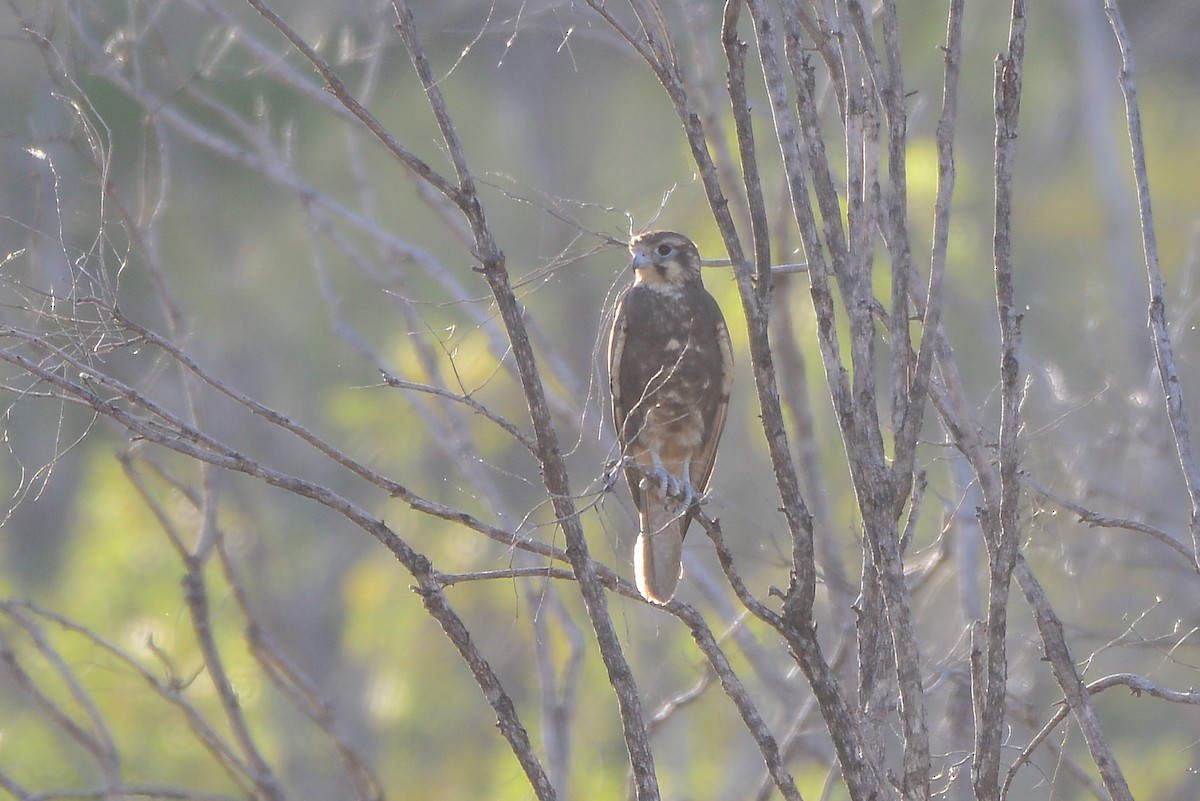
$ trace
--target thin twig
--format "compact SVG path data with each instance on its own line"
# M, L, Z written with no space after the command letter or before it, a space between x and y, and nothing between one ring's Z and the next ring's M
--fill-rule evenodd
M1105 0L1104 6L1121 53L1121 66L1118 77L1125 101L1132 165L1136 186L1145 265L1149 287L1149 319L1153 344L1168 418L1175 441L1181 472L1191 500L1191 535L1193 550L1193 562L1200 565L1200 470L1192 444L1182 383L1177 368L1170 336L1165 303L1165 287L1161 270L1151 199L1140 113L1134 80L1134 58L1128 34L1115 0Z
M118 788L122 785L121 754L106 720L83 687L59 650L54 647L38 624L22 613L18 604L0 600L0 609L19 625L31 639L38 651L53 668L58 677L67 687L72 700L82 710L87 724L77 722L58 701L38 686L45 678L36 678L26 670L6 641L0 637L0 662L14 680L68 736L92 755L108 787L108 792L119 796Z
M1164 545L1184 558L1193 569L1197 569L1194 553L1169 532L1141 521L1104 515L1056 493L1027 476L1024 482L1042 498L1077 515L1080 521L1092 527L1098 527L1125 530L1146 535Z
M575 576L572 571L560 568L540 567L525 567L486 571L476 571L464 573L446 573L439 571L434 571L434 577L442 587L446 587L466 582L502 580L509 580L517 578L550 578L564 580L574 580Z
M285 796L279 779L263 754L258 742L251 731L238 694L225 667L225 659L214 634L202 562L189 558L187 572L184 579L185 598L192 621L192 625L208 676L215 689L224 714L225 722L229 727L247 765L257 790L267 798L282 801Z
M947 22L942 113L937 128L938 180L935 204L930 274L922 318L922 335L905 406L895 435L896 469L898 480L909 481L915 465L917 439L920 433L935 354L934 340L940 329L952 205L956 174L954 156L954 139L957 122L959 71L962 47L962 22L965 0L951 0ZM894 296L892 315L894 322L904 307Z
M1092 696L1116 686L1127 686L1131 694L1140 697L1142 693L1161 700L1189 705L1200 705L1200 691L1193 690L1179 691L1162 688L1144 676L1130 673L1120 673L1103 677L1086 684L1086 690ZM1031 761L1032 755L1058 725L1065 720L1071 708L1064 702L1060 702L1055 713L1029 742L1008 770L1001 792L1001 798L1007 798L1012 783L1020 769Z
M1113 801L1133 801L1133 797L1119 764L1105 737L1097 713L1076 666L1066 639L1063 623L1051 606L1041 585L1022 556L1018 554L1014 574L1028 603L1033 611L1048 661L1071 710L1083 733L1093 760Z
M125 651L86 627L61 615L23 601L0 601L0 609L11 615L16 608L24 608L44 619L51 621L62 628L80 635L133 670L162 698L181 711L194 734L213 756L234 784L247 792L252 792L247 780L250 775L249 768L238 756L230 743L214 729L199 711L183 695L184 684L172 676L165 682L146 668Z
M771 276L780 275L788 275L808 271L808 266L807 262L785 262L787 263L773 264L768 263L767 268ZM706 268L729 267L733 264L729 258L715 258L713 259L701 259L701 266Z
M457 203L459 198L459 189L413 153L391 134L384 125L361 104L332 68L302 36L292 28L262 0L245 0L249 5L289 40L294 47L310 62L320 75L330 93L374 135L397 159L426 183L432 186L448 198Z
M784 762L777 742L701 616L694 608L673 600L668 609L687 624L697 645L708 660L726 694L735 704L749 732L754 738L773 781L787 801L802 801L794 780Z

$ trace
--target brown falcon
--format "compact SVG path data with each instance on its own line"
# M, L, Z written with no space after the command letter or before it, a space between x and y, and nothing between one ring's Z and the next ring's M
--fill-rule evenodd
M703 286L698 248L685 236L671 231L651 231L633 238L629 245L636 280L619 297L609 346L609 371L614 421L623 459L625 475L638 512L640 529L635 552L635 572L638 589L648 600L664 605L674 596L682 571L682 543L693 514L692 501L708 487L730 397L733 364L730 337L718 304Z

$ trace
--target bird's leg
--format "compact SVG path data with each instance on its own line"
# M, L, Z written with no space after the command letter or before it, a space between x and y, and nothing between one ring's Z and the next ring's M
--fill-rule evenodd
M641 480L640 486L644 489L657 482L659 494L665 499L681 495L680 481L667 470L663 464L661 458L656 450L651 449L649 452L653 463L653 470Z
M639 486L644 490L657 483L659 493L667 507L675 506L684 510L688 509L697 498L690 476L690 456L684 459L682 467L682 475L677 477L666 469L657 451L650 450L653 467L641 480ZM668 503L672 500L678 501L678 505Z
M677 494L681 499L682 506L685 510L690 507L695 495L690 478L690 456L684 459L681 480L680 480Z
M652 456L655 468L655 472L659 482L659 492L665 497L673 496L678 494L678 480L665 468L657 451L653 451Z

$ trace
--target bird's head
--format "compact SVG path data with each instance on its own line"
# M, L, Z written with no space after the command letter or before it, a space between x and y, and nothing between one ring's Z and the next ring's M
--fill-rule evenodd
M690 282L701 283L701 263L696 245L686 237L673 231L650 231L634 237L628 245L632 256L632 267L636 275L636 283L645 284L655 288L672 289Z

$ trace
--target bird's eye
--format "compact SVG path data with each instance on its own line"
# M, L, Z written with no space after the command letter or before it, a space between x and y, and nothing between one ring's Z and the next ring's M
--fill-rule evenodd
M655 252L660 256L666 257L671 253L673 249L670 245L662 244L657 247Z

